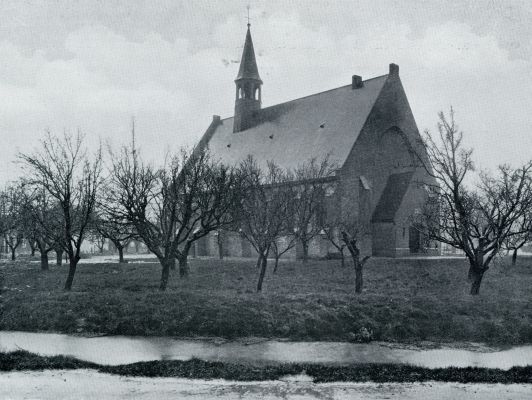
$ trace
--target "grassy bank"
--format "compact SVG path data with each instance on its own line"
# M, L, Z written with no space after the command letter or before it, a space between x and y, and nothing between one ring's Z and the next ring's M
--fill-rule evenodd
M0 330L50 331L87 334L95 333L133 335L206 336L230 338L254 336L300 340L327 340L354 341L377 340L408 342L426 340L439 342L472 341L498 345L532 343L532 258L523 258L516 267L510 267L498 262L486 274L478 297L468 295L467 268L462 259L408 260L373 259L368 262L365 273L365 289L362 295L354 295L354 271L351 267L341 268L336 260L311 262L306 266L298 262L282 262L276 275L268 271L262 294L254 291L257 275L254 261L191 260L191 276L187 279L180 279L174 274L166 292L157 291L160 268L157 263L102 264L79 264L72 293L62 291L67 268L51 266L50 272L40 272L38 263L6 263L0 266L4 281L0 302Z
M0 353L0 371L19 371L59 369L92 369L100 372L128 376L159 377L175 377L195 379L223 379L237 381L277 380L290 375L306 374L316 382L418 382L433 381L471 383L532 383L532 366L522 367L515 367L507 371L497 369L475 368L450 368L430 369L417 367L386 364L355 364L347 366L338 366L299 364L265 365L259 366L200 361L196 359L188 361L158 361L137 363L117 366L105 366L81 361L66 357L44 357L21 351L10 353Z

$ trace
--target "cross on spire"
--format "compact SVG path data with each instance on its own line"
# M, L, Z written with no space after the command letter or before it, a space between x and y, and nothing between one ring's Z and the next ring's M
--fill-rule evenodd
M247 8L247 25L249 28L250 24L250 6L248 3Z

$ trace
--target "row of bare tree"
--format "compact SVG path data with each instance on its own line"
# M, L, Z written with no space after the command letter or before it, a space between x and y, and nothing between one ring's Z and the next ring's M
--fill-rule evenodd
M361 254L360 242L367 231L358 218L337 210L327 216L327 194L334 182L335 167L328 159L308 161L293 170L285 170L271 162L262 167L251 156L236 167L220 164L207 150L185 150L167 157L161 165L155 166L145 161L133 144L110 154L108 166L104 166L101 147L90 154L84 145L82 134L57 137L49 134L42 140L40 149L31 154L19 154L25 177L0 193L0 231L14 258L17 247L25 237L40 252L42 269L48 269L48 253L54 250L60 259L64 252L70 264L64 289L71 290L83 241L95 233L113 242L123 259L123 249L131 239L141 240L161 263L160 290L166 289L171 271L179 264L179 275L185 277L189 274L188 257L193 244L213 232L236 231L256 249L258 275L257 290L261 291L269 257L274 257L277 271L279 258L299 244L303 250L303 263L308 259L309 243L318 235L328 238L341 254L343 266L345 248L350 252L356 272L355 291L362 292L363 267L369 257ZM437 136L425 131L422 143L413 143L405 136L415 167L424 170L429 179L417 183L425 189L426 203L412 217L412 223L426 239L441 242L462 250L469 261L468 277L471 281L471 294L478 294L482 278L495 256L505 249L514 251L514 261L518 250L529 241L532 230L532 162L516 169L502 165L495 174L475 173L471 150L463 146L463 134L457 129L452 109L449 118L441 113Z
M271 162L263 169L250 157L234 168L215 161L208 151L185 150L169 157L158 167L143 160L134 145L122 147L118 153L110 152L110 163L105 169L101 149L89 155L81 135L58 137L48 134L37 152L18 155L25 171L24 178L3 192L0 210L0 229L13 254L24 237L40 251L42 269L48 269L48 253L54 250L60 259L65 252L69 265L65 289L71 290L83 242L95 234L110 240L118 250L123 262L123 249L131 239L141 240L158 259L162 267L160 289L166 290L171 270L179 263L179 273L183 278L189 274L188 257L193 243L213 232L230 231L238 232L257 251L259 272L257 290L261 291L269 257L273 254L277 271L279 258L300 242L306 263L310 241L326 228L329 234L333 227L318 224L318 217L324 213L325 190L335 169L327 160L310 160L292 171L285 171ZM345 235L357 237L354 233L345 231Z

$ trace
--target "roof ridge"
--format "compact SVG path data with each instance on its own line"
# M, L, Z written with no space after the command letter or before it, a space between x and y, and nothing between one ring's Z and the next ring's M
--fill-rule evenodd
M343 88L349 87L352 85L350 84L349 84L337 87L301 97L283 102L272 105L261 109L260 111L267 110L273 107L274 107L287 104L296 101L319 95ZM377 79L387 77L390 75L388 74L385 74L378 76L367 79L362 82L366 82ZM229 116L231 117L222 118L221 121L226 121L231 119L235 117L233 116Z

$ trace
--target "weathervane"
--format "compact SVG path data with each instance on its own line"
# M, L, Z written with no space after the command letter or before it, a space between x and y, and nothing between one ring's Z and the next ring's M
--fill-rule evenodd
M132 138L132 152L135 157L136 154L135 137L135 118L136 117L132 116L132 132L131 130Z
M247 8L247 26L250 27L250 6L248 3Z

